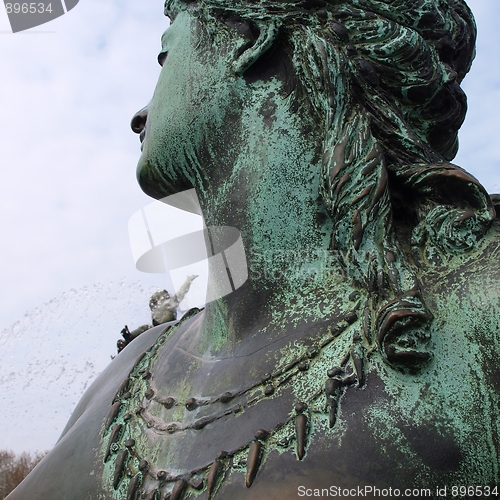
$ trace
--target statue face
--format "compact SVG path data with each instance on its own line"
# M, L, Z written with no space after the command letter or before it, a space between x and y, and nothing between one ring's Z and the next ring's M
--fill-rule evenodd
M236 80L231 73L231 58L222 54L218 49L204 39L203 28L190 12L184 11L178 14L171 26L162 36L162 49L159 59L163 66L152 100L146 108L135 116L132 122L132 129L140 134L143 140L142 153L137 170L137 177L142 189L151 196L159 198L198 186L197 182L203 165L211 164L208 155L217 156L212 150L224 128L226 112L231 102L231 87Z

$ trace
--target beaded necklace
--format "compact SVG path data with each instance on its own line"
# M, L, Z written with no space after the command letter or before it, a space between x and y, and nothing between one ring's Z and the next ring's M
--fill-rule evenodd
M312 419L326 415L329 427L333 428L337 420L339 401L348 387L364 385L364 377L366 351L359 333L354 332L350 349L339 364L327 370L324 385L293 406L287 419L271 429L257 429L252 440L244 442L235 449L219 452L213 460L194 470L186 471L166 470L159 467L142 453L137 443L141 429L147 428L161 435L198 431L220 419L233 417L266 399L293 383L296 378L310 370L322 359L322 351L358 320L359 302L352 310L343 315L308 347L291 361L270 373L264 374L260 380L234 393L225 392L214 398L197 398L191 397L181 401L173 397L159 398L151 386L153 364L166 340L185 322L199 312L198 308L191 310L177 323L165 329L151 348L139 356L128 376L120 386L112 401L102 434L104 469L104 479L122 499L125 492L127 500L142 498L153 500L181 500L188 489L206 490L208 500L212 497L231 469L245 472L245 485L250 488L268 449L278 447L284 449L290 448L294 442L297 459L301 460L306 456L308 435ZM154 403L169 409L183 405L188 412L200 407L208 407L217 403L228 407L190 423L165 422L150 411L150 406Z

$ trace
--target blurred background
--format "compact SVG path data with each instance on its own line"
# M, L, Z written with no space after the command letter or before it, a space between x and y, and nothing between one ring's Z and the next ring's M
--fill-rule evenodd
M73 10L58 19L25 32L12 34L4 8L0 8L0 61L1 67L0 118L0 235L0 448L16 452L48 450L54 444L82 393L116 353L116 342L125 323L131 328L150 322L149 297L155 290L173 287L166 274L143 274L135 269L128 237L128 218L153 201L141 192L135 180L135 168L140 152L139 138L128 127L133 114L147 104L153 92L160 68L156 59L163 31L169 26L163 14L163 2L139 2L132 0L81 0ZM461 148L455 162L474 174L491 193L500 191L500 142L497 137L500 121L500 33L497 26L500 15L499 0L469 0L479 28L476 62L463 84L469 99L469 114L460 134ZM195 281L182 309L203 304L203 281Z

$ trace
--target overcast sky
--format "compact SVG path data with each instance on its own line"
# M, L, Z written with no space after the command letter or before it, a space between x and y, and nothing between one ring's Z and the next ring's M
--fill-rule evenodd
M45 359L40 353L55 346L50 343L51 307L66 311L65 326L72 315L81 320L81 305L100 299L112 310L118 324L141 320L130 312L134 295L147 320L147 297L151 287L166 287L165 276L143 274L135 270L129 246L127 223L133 214L152 201L141 192L135 180L135 169L140 151L138 137L128 128L132 114L149 102L160 68L156 60L161 35L168 25L161 0L142 2L134 0L81 0L74 9L60 18L26 32L12 34L5 10L0 5L0 59L1 63L0 122L0 161L2 176L0 184L0 284L0 349L9 345L5 338L17 331L17 352L8 359L18 360L20 346L24 346L27 361ZM472 172L491 192L500 192L500 149L498 135L500 128L500 31L498 27L500 4L498 0L469 0L479 27L478 54L471 73L463 84L469 98L469 114L461 133L461 150L455 162ZM106 315L102 308L93 312L92 328L104 328ZM42 449L52 438L38 443L28 438L15 448ZM119 331L103 331L111 347L116 341ZM113 302L116 290L126 288L125 299ZM95 373L109 357L106 351L94 368ZM67 357L69 347L59 346L59 354ZM36 334L38 321L44 324L43 335ZM3 385L0 370L0 392L15 386ZM0 350L0 364L7 362Z

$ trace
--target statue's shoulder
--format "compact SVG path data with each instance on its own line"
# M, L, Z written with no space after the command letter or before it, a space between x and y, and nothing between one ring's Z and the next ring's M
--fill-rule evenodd
M428 247L423 246L417 251L413 251L417 265L425 277L435 279L448 277L459 280L461 275L469 281L474 277L478 280L500 279L500 218L496 217L484 236L478 238L467 250L463 251L450 252L439 248L432 244Z
M422 273L422 288L427 300L427 304L435 319L435 327L434 339L437 348L448 340L464 347L469 346L472 351L475 345L481 352L486 345L485 361L492 369L500 354L500 348L496 339L500 314L500 219L496 218L488 231L481 239L473 250L460 254L449 256L448 260L436 266L430 265L421 267ZM474 363L473 356L467 354L471 363ZM496 359L489 359L493 355Z

